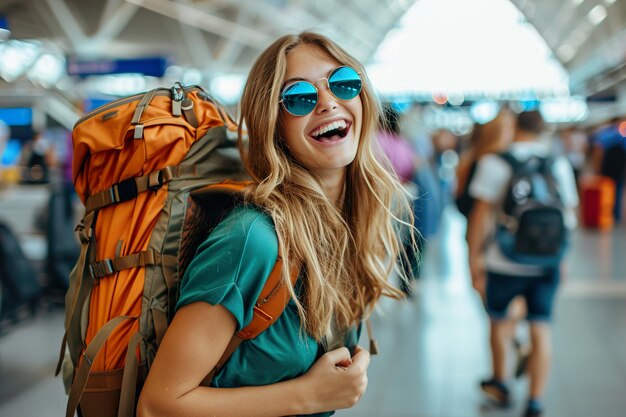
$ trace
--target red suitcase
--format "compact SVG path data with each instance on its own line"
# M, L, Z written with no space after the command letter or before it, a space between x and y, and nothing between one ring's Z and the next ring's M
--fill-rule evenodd
M581 179L581 219L583 226L591 228L604 229L610 229L613 225L614 221L613 216L613 209L615 201L615 183L611 178L600 176L592 176Z

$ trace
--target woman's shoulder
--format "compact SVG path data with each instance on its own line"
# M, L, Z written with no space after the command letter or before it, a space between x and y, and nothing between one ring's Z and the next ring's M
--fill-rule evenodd
M232 226L239 226L248 229L257 229L257 228L274 230L274 225L271 216L261 208L255 205L249 204L242 204L232 209L222 221L231 225Z
M278 254L278 241L271 217L258 208L245 205L234 208L213 230L199 247L182 280L177 308L195 302L202 301L213 305L222 304L236 317L239 330L252 320L253 307L264 284L276 262Z
M278 240L273 221L270 215L260 208L253 205L246 204L234 208L216 227L212 234L214 238L222 238L226 237L230 240L239 241L242 247L261 251L265 253L270 252L277 252Z

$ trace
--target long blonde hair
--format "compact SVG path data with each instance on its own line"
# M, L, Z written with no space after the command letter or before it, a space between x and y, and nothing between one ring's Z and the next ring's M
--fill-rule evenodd
M261 54L251 69L242 97L239 139L245 167L254 180L246 195L247 201L262 207L273 219L280 242L284 265L283 278L287 283L291 267L301 269L304 277L299 297L292 289L292 296L296 302L303 328L318 340L329 333L333 318L340 329L345 329L370 313L376 301L383 295L401 299L402 293L387 281L403 252L400 229L413 231L410 208L398 181L388 173L378 161L372 148L372 140L378 126L379 105L366 77L364 68L359 62L324 36L306 31L298 35L287 35L280 38ZM315 45L340 64L354 67L362 75L363 87L360 95L363 105L363 122L356 158L347 168L343 209L338 207L328 198L318 177L295 161L281 138L279 94L286 71L286 57L291 50L301 44ZM244 147L243 125L249 138Z

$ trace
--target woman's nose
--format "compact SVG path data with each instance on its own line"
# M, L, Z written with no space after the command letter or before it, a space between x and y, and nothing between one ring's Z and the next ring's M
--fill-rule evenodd
M323 80L323 82L318 83L318 102L315 109L316 113L321 114L331 111L337 108L338 106L337 100L334 96L330 91L327 80Z

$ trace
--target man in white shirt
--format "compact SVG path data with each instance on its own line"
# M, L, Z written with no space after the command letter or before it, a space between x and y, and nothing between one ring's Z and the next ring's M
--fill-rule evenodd
M480 160L469 190L475 201L468 223L468 240L470 267L473 287L483 296L490 320L493 378L481 383L482 389L492 398L504 406L509 404L509 394L506 384L506 352L512 341L512 335L506 319L508 306L518 296L525 298L530 326L532 349L529 361L530 393L525 417L539 417L542 413L541 398L546 386L551 355L550 336L550 321L554 297L559 281L559 268L550 268L513 262L503 254L493 236L495 220L506 196L513 173L511 165L499 155L487 155ZM545 125L538 111L522 112L518 117L515 139L508 151L517 161L526 161L530 156L549 157L549 148L537 141ZM568 228L576 227L576 217L573 209L578 205L578 197L571 165L563 156L554 160L552 168L560 198L565 210L565 223Z

